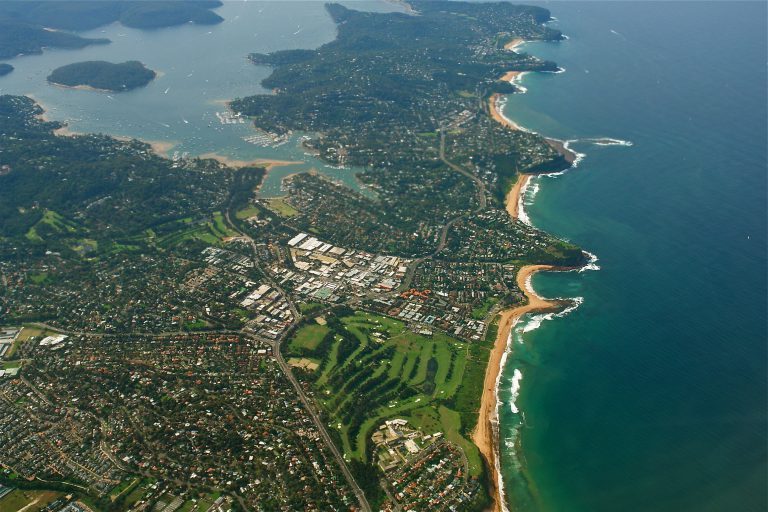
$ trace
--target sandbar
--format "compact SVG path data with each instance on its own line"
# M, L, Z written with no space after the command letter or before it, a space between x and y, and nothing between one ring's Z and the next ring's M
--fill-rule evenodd
M230 167L238 168L250 166L263 167L268 171L275 167L284 166L297 165L304 164L304 161L291 161L262 159L256 159L248 161L235 159L215 153L207 153L199 156L200 158L207 159L213 159Z

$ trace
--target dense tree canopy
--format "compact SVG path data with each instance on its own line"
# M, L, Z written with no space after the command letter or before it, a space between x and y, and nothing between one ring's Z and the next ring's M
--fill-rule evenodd
M139 61L129 61L117 64L103 61L87 61L67 65L57 68L48 77L48 81L56 84L68 86L88 86L96 89L114 91L125 91L146 85L155 78L156 74L153 70L148 69Z

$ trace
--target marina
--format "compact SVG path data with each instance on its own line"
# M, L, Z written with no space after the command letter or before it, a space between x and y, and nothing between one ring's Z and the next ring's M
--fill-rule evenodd
M14 72L0 78L0 93L30 95L46 109L47 118L67 124L65 133L99 133L159 142L180 160L215 152L235 160L304 161L304 163L272 169L258 192L265 197L280 196L282 177L313 169L356 190L361 190L354 176L355 169L333 169L307 150L302 143L310 138L308 134L290 133L279 135L259 130L246 118L227 110L223 106L232 99L259 93L271 94L271 90L261 86L261 81L271 73L271 67L253 65L246 57L250 52L269 52L282 49L315 48L333 40L337 31L322 2L301 1L289 11L278 3L261 2L257 10L245 2L227 2L215 11L226 20L215 27L190 24L155 31L146 31L128 28L116 24L78 33L83 37L109 38L112 43L75 50L49 49L40 54L14 58ZM45 78L63 59L121 61L139 60L148 67L159 71L156 79L145 87L113 96L81 90L58 88L47 83ZM399 10L397 6L386 2L365 0L354 2L355 8L375 10Z

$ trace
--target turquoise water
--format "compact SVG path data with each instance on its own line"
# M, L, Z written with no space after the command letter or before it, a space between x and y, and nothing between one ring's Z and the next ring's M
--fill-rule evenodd
M532 129L563 139L610 137L632 141L631 147L572 144L588 155L577 170L555 178L540 178L534 203L526 207L534 224L577 242L600 257L601 271L536 276L535 287L546 296L584 297L583 305L566 317L521 326L515 351L502 379L503 474L519 510L584 511L765 511L766 451L766 36L764 3L555 2L547 4L571 40L560 44L528 44L526 50L564 65L566 73L525 76L528 93L511 98L506 114ZM241 139L255 133L248 124L222 125L214 116L224 108L218 101L263 91L258 84L270 71L246 62L246 53L318 46L333 39L336 31L321 2L228 2L218 11L227 21L214 27L185 26L145 32L114 25L84 33L114 40L111 45L13 59L16 71L0 79L2 93L31 94L48 108L50 118L69 122L72 129L174 142L173 151L198 155L213 152L243 160L262 158L305 162L271 171L263 190L264 195L280 194L280 176L312 167L356 187L352 169L332 169L303 152L295 138L277 149L254 146ZM45 77L58 65L89 59L140 60L163 74L148 87L117 95L61 89L46 84ZM515 405L523 414L512 414L511 386L515 368L523 375ZM397 8L391 3L346 2L356 8L384 10Z
M360 188L352 169L334 169L301 149L298 133L280 147L257 146L243 139L257 134L252 124L222 124L215 114L227 111L224 101L252 94L269 92L259 85L270 73L270 67L252 65L246 58L249 53L299 48L314 48L335 39L336 29L322 2L229 1L215 11L226 20L215 26L188 25L148 31L128 28L115 24L82 33L85 37L109 38L113 43L76 50L47 50L42 54L13 59L14 72L0 79L0 93L27 94L43 104L50 119L67 122L71 130L78 132L96 132L173 143L167 154L198 156L213 152L226 157L241 160L267 159L303 163L273 169L260 190L263 196L279 195L282 176L313 168L354 188ZM160 74L149 86L118 94L111 94L61 88L48 84L45 79L55 67L85 60L105 60L115 62L139 60ZM347 4L361 10L401 10L399 6L379 0L352 0Z
M725 2L554 2L546 4L571 40L558 44L527 44L523 50L560 63L566 73L528 75L522 80L529 93L512 97L505 113L533 130L562 139L609 137L633 142L631 147L572 144L587 155L577 169L558 177L538 179L538 191L526 210L534 224L572 240L599 256L600 271L538 275L533 286L545 296L583 297L583 304L566 317L522 325L516 334L515 351L502 377L501 429L503 474L517 510L586 511L766 511L766 293L766 4ZM511 389L516 368L522 376L514 415Z

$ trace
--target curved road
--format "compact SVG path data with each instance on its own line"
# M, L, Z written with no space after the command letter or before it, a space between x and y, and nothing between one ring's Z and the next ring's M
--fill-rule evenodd
M367 500L363 491L357 483L338 448L328 433L312 402L306 395L287 364L282 356L280 349L283 337L271 343L275 357L281 369L293 386L298 396L305 408L310 414L323 439L335 458L346 479L356 496L363 512L373 512ZM227 222L247 240L253 252L252 260L255 266L259 269L269 282L285 299L296 321L300 319L301 315L290 297L259 264L257 257L256 244L252 238L238 229L231 221L229 214L229 208L227 208L226 215Z
M447 159L445 155L445 131L441 126L440 131L440 136L439 159L445 164L453 170L472 180L477 187L477 194L478 206L470 212L457 216L446 223L441 230L439 241L435 250L431 253L425 256L414 259L408 267L406 274L403 279L400 289L405 290L409 288L416 268L422 262L435 256L443 250L447 242L447 237L449 229L457 222L470 216L478 213L487 208L487 200L486 187L483 181L471 172L456 164Z

